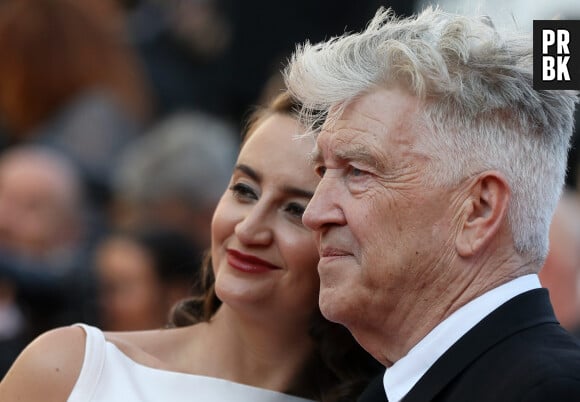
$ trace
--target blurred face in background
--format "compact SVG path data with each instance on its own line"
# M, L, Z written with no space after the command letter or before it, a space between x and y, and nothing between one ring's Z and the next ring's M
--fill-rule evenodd
M74 245L80 236L79 184L74 174L57 156L38 150L17 150L4 155L0 161L0 248L19 255L35 258L43 258Z
M540 280L543 286L549 290L549 295L557 318L563 327L571 331L577 331L580 327L580 199L575 195L565 193L559 202L552 221L549 234L550 247L546 260L542 269L539 273Z
M95 260L95 264L99 287L99 303L102 325L105 330L114 331L122 331L152 329L162 327L167 323L168 303L165 299L165 290L156 272L153 259L146 249L138 243L127 238L119 237L113 237L104 241L97 249Z

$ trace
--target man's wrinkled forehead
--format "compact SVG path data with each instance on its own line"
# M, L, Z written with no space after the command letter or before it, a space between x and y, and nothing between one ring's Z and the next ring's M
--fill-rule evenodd
M325 131L334 131L336 124L343 116L345 112L349 105L353 103L352 101L342 101L344 102L337 103L333 105L327 110L326 115L324 121L321 126L319 133Z
M325 158L329 158L337 149L337 144L334 140L334 124L332 125L325 123L319 131L317 135L315 143L309 159L310 159L312 165L316 166L324 163Z
M312 129L311 133L313 134L315 139L313 148L309 156L310 161L312 165L320 164L324 158L319 144L322 135L322 141L324 141L324 137L329 134L333 129L337 120L340 118L344 110L344 102L343 102L332 105L326 112L321 112L318 117L320 119L321 115L323 115L323 121L319 120L317 125L315 121L311 123Z
M322 153L318 144L318 141L316 141L312 150L310 153L309 158L310 163L312 166L316 166L321 164L322 163L324 159Z
M385 158L393 158L389 153L391 149L399 149L409 153L422 153L416 148L419 144L418 139L425 130L422 124L419 112L419 105L417 99L397 90L377 90L362 95L353 99L348 103L336 104L329 109L328 118L321 126L316 139L316 144L311 154L311 161L319 164L330 158L335 161L357 161L381 170L385 165Z
M384 168L381 158L374 147L367 143L364 139L360 137L361 131L346 129L336 129L325 128L321 130L316 142L310 155L310 161L313 166L323 165L330 160L341 163L351 161L356 161L367 166L372 166L378 169ZM352 138L357 136L360 138Z

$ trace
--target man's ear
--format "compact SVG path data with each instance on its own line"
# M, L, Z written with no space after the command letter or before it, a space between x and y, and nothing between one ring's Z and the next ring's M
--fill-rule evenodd
M509 186L502 174L496 171L487 171L480 174L468 189L469 193L463 204L465 219L456 240L456 248L459 255L463 257L470 257L476 254L491 242L498 233L506 218L509 199L511 194Z

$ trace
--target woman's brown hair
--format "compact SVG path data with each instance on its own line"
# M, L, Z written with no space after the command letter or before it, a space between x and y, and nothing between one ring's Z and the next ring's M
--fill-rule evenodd
M307 369L296 385L286 392L324 402L350 402L356 399L370 379L379 373L382 366L358 345L350 333L342 326L325 319L317 307L311 321L310 334L316 342L316 352ZM172 326L180 327L210 320L221 304L214 290L215 280L210 253L206 252L200 273L199 284L195 295L175 306L172 313ZM255 110L248 120L242 138L242 148L245 141L265 119L274 114L282 114L297 118L298 104L285 92L275 98L267 107Z

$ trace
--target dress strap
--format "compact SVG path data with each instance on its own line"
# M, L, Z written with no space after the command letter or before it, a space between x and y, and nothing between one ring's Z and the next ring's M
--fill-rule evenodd
M104 364L106 351L106 342L104 334L98 328L84 324L74 324L74 326L78 326L82 328L86 334L85 351L82 367L76 383L67 401L68 402L86 402L90 401L93 395L100 378Z

